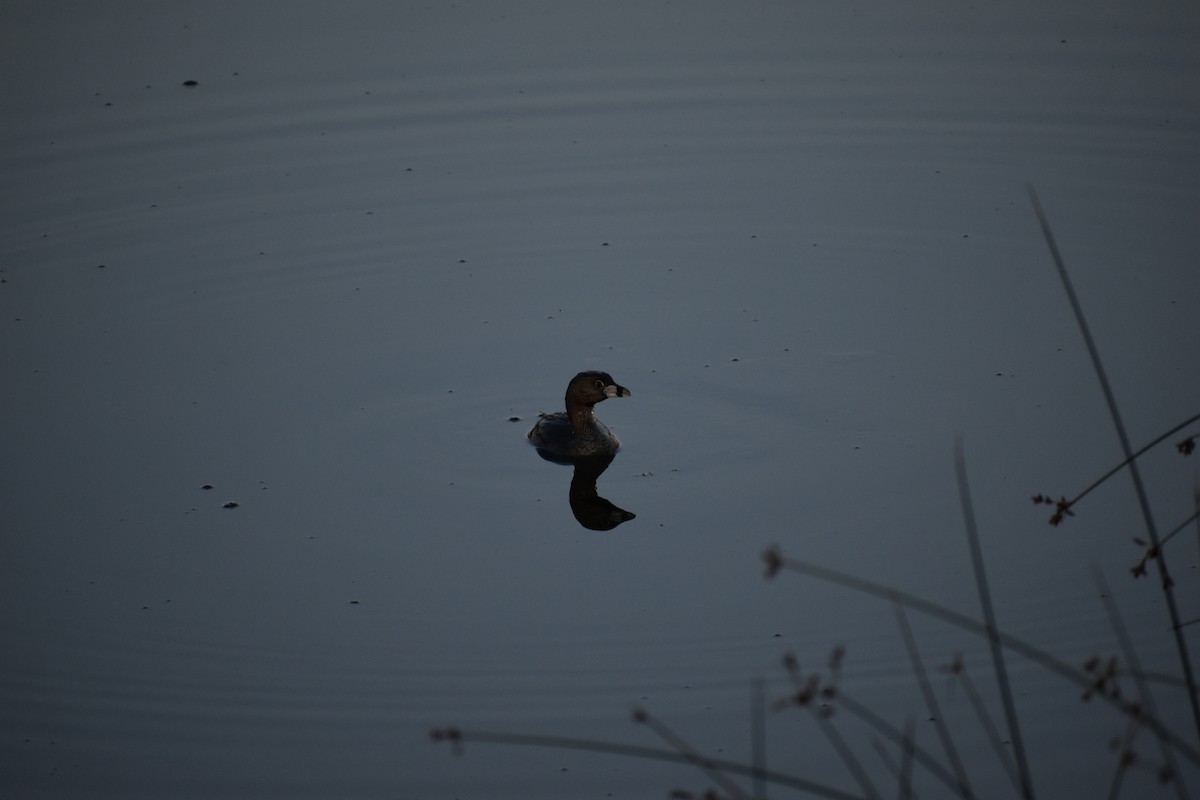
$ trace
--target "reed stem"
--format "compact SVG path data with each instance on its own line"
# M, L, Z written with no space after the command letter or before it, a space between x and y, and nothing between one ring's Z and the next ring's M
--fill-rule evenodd
M1096 373L1125 458L1127 462L1151 546L1158 555L1156 561L1183 675L1188 687L1188 699L1199 738L1200 734L1200 699L1186 641L1182 631L1176 600L1147 495L1115 397L1099 354L1046 216L1032 184L1028 189L1033 208Z

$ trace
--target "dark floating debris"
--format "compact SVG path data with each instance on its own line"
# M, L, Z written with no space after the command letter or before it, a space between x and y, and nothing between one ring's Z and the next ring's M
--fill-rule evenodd
M206 491L214 489L213 485L209 484L205 484L201 486L202 491L203 490L207 490Z
M189 79L182 82L182 85L186 87L193 87L198 86L198 81L191 79Z
M513 415L515 416L509 416L508 421L512 422L516 422L520 421L521 417Z
M231 509L239 507L239 503L235 501L227 501L222 507L226 509Z

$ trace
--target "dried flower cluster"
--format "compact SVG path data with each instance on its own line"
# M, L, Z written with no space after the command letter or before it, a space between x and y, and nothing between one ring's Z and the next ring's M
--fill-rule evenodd
M435 728L430 731L430 736L433 741L447 741L451 743L452 751L455 755L460 755L464 752L462 746L463 736L461 730L456 727L447 727L445 728Z
M772 705L773 710L778 711L792 706L811 709L823 718L830 718L836 709L832 702L837 698L841 666L846 650L839 645L831 651L829 662L831 676L828 681L823 681L818 673L814 673L806 677L802 675L799 663L794 654L786 652L782 659L783 666L788 672L796 688L793 692L778 699Z
M1050 525L1057 526L1062 522L1065 516L1074 516L1074 514L1070 509L1074 502L1068 500L1064 497L1055 500L1048 496L1040 493L1033 496L1032 500L1034 504L1051 504L1055 505L1055 512L1049 519Z
M768 580L776 576L783 567L784 563L783 559L782 552L778 545L773 545L763 553L763 558L766 565L765 572L765 576Z
M1147 564L1152 560L1159 559L1162 569L1163 584L1164 588L1174 587L1174 582L1166 568L1165 562L1161 561L1161 548L1152 545L1139 537L1134 537L1134 543L1146 549L1142 557L1130 570L1135 578L1147 576Z

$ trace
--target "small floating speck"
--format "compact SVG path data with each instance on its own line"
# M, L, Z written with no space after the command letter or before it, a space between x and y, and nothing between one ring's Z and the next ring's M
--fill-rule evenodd
M198 81L193 79L189 79L182 82L182 85L186 87L193 87L198 86Z
M202 491L203 490L211 490L214 488L213 485L209 484L205 484L201 486Z
M235 501L228 501L222 506L226 509L231 509L239 507L239 503Z
M515 416L509 416L508 421L512 422L516 422L520 421L521 417L513 415Z
M356 600L351 600L350 599L349 604L355 605L360 604L360 601Z

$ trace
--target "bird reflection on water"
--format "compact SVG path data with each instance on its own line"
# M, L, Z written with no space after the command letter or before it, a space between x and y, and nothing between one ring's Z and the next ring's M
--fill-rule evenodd
M559 457L551 457L539 449L539 455L548 460L558 464L571 463L574 467L568 498L572 512L579 523L585 528L601 531L611 530L619 525L636 517L634 513L618 507L598 494L596 483L599 476L606 470L613 459L613 455L585 457L567 461Z
M627 521L635 518L635 514L620 508L598 495L596 484L598 478L610 465L620 445L615 435L592 414L594 405L610 397L630 397L632 392L616 383L607 372L585 371L576 375L568 385L565 397L566 412L542 415L526 436L542 458L555 463L573 465L574 471L569 492L569 501L574 516L583 527L593 530L610 530Z

